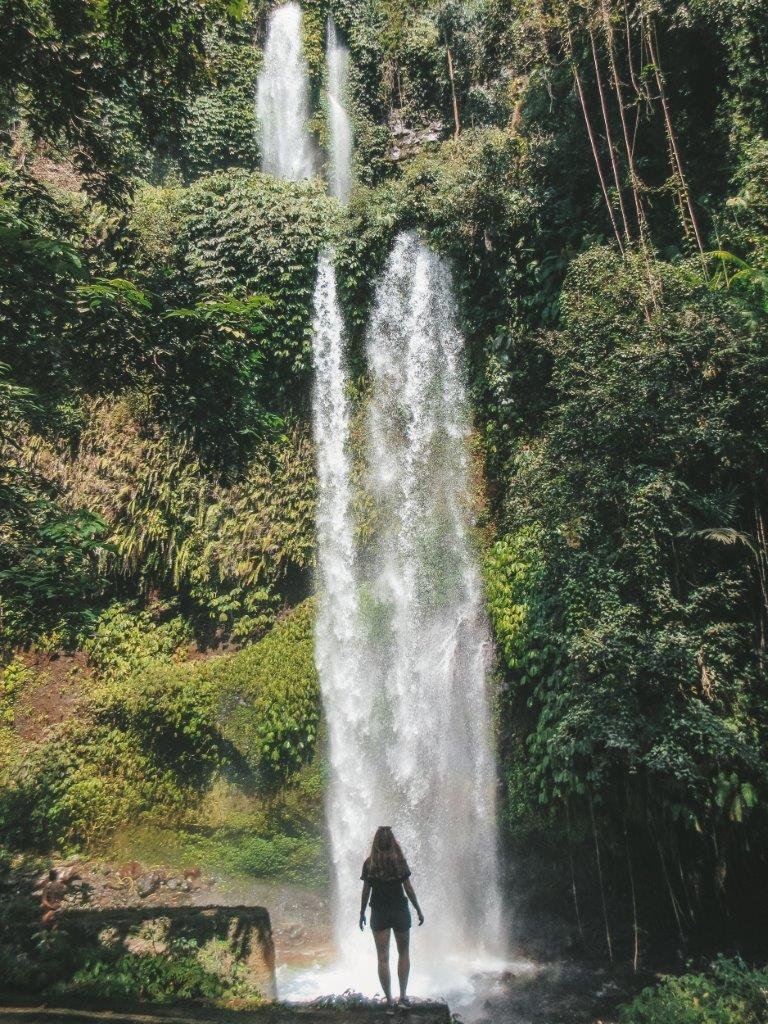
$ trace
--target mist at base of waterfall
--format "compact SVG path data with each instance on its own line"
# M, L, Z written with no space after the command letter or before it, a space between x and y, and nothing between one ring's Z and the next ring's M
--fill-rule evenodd
M530 976L536 972L537 966L527 959L467 958L458 952L445 958L441 964L425 965L419 962L420 945L429 943L426 937L420 942L414 938L411 945L411 971L408 989L409 999L437 999L447 1001L454 1012L466 1011L488 995L506 974ZM352 992L369 999L383 998L377 971L377 960L372 935L366 930L356 956L344 962L317 963L313 968L278 967L277 975L279 998L286 1002L310 1002L332 994ZM393 938L391 946L392 993L397 998L396 949Z

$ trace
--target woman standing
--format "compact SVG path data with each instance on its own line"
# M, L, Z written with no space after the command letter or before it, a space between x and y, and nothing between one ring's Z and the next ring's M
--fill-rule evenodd
M410 911L408 905L409 899L417 914L419 925L424 924L424 917L409 878L411 873L401 849L389 826L380 826L375 833L370 855L364 863L361 877L363 884L360 918L360 930L364 929L366 922L366 910L370 898L371 914L371 925L377 952L379 977L386 999L388 1012L395 1012L391 992L391 980L389 963L390 932L394 931L398 954L398 977L400 993L399 1005L404 1008L409 1005L406 993L410 968L409 947Z

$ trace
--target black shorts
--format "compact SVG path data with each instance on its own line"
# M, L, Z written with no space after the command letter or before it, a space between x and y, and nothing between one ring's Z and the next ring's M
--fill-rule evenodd
M378 931L391 928L397 931L405 931L411 927L411 917L408 905L395 905L378 908L371 908L370 926L372 931Z

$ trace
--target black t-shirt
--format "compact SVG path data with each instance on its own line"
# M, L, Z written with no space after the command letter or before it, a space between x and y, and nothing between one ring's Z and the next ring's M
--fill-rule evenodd
M381 878L370 876L370 862L368 858L363 865L361 876L361 880L370 884L372 889L371 899L370 903L372 908L379 909L392 906L398 906L408 904L403 888L403 884L411 874L410 869L406 866L404 871L399 877Z

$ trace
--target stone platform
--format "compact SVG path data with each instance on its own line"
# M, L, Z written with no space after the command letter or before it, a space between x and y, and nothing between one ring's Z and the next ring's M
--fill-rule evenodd
M0 1023L5 1024L450 1024L451 1018L448 1008L444 1003L419 1003L405 1012L398 1012L394 1017L386 1014L382 1006L365 1004L338 1008L334 1007L275 1003L253 1010L237 1011L195 1006L155 1007L127 1007L66 1006L4 1005L0 995Z

